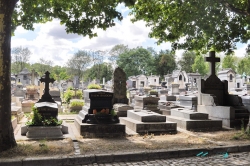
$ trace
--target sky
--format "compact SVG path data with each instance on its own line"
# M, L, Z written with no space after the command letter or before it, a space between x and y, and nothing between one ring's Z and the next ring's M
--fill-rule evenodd
M137 46L141 46L145 48L149 47L153 47L157 51L171 49L171 43L167 42L160 45L156 44L157 39L149 38L148 35L150 31L150 27L146 27L145 21L140 21L133 23L129 20L133 17L128 15L129 9L122 4L117 7L124 17L122 21L116 21L116 26L109 28L105 31L101 29L96 30L98 37L91 38L90 40L88 36L84 37L76 34L67 34L65 30L65 26L60 24L60 20L53 20L52 22L48 22L44 24L34 24L35 31L28 31L22 28L23 27L18 27L15 32L15 36L12 37L11 42L11 48L18 47L28 48L32 52L29 63L33 64L34 63L39 62L40 57L41 58L52 61L54 66L55 65L65 66L66 62L79 50L89 50L96 51L100 50L105 51L110 50L116 45L121 44L128 45L129 48L136 48ZM240 57L244 56L246 44L237 44L238 49L235 51L235 55ZM181 50L176 51L177 60L181 58L181 54L185 51Z

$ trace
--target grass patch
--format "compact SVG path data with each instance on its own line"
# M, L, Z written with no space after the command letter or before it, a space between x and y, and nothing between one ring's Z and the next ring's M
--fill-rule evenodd
M62 155L72 155L74 154L73 143L70 139L64 139L59 141L57 140L49 140L43 139L45 140L31 141L21 141L17 142L17 146L13 148L6 151L0 153L1 158L14 158L18 157L21 158L30 157L43 156Z
M248 131L242 130L234 134L232 138L234 140L250 140L250 128Z

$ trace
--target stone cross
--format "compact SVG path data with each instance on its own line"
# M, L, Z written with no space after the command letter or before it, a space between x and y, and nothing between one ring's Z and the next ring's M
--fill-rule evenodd
M45 78L42 77L40 80L40 81L45 83L45 87L44 94L49 94L49 83L53 83L55 80L54 79L49 77L50 73L47 71L45 74Z
M43 93L42 98L37 102L55 102L52 98L50 94L49 93L49 83L53 83L55 81L54 79L49 77L50 73L48 71L45 73L45 77L43 77L40 79L41 83L44 82L45 84L44 95Z
M210 62L210 71L211 75L215 75L215 64L216 62L220 62L220 58L216 58L215 55L215 51L210 51L209 53L209 57L206 57L206 61L209 62Z

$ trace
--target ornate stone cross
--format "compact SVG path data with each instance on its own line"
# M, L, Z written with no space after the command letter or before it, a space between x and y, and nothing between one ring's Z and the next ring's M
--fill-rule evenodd
M40 81L45 83L44 95L43 93L42 98L37 102L55 102L52 98L50 94L49 93L49 83L53 83L55 81L54 79L49 77L50 74L47 70L45 73L45 77L42 77L40 80Z
M209 53L209 57L206 57L206 61L209 62L210 62L210 73L211 75L215 75L215 64L216 62L220 62L220 58L216 58L215 55L215 51L210 51Z

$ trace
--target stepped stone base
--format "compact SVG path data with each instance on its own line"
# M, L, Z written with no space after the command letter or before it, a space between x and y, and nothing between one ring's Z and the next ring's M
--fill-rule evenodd
M147 133L177 133L177 124L173 122L140 122L140 121L125 117L121 117L123 118L120 118L120 123L127 125L125 126L127 127L133 131L140 134Z
M171 110L171 116L166 116L167 121L176 122L178 127L191 131L213 131L222 130L222 120L212 120L208 119L208 114L204 113L194 112L191 111L193 110L188 110L184 108L177 108Z
M248 122L249 117L249 113L247 109L243 107L239 107L221 106L212 106L198 105L198 108L199 112L208 114L210 119L218 120L222 120L223 126L230 128L235 128L237 129L241 127L242 123L242 119L244 119L244 124L247 124Z
M82 123L80 119L78 118L76 118L74 122L77 129L82 136L86 138L106 138L117 137L121 137L125 136L125 125L121 124L92 124Z
M215 131L222 130L222 121L220 120L192 120L178 117L168 116L166 118L167 120L172 122L176 122L178 127L182 128L186 130L193 131Z
M47 127L41 126L35 126L29 127L26 126L22 127L23 132L25 130L27 131L26 136L27 138L38 139L50 138L52 139L63 138L63 133L62 128L64 127L60 126L45 126Z

